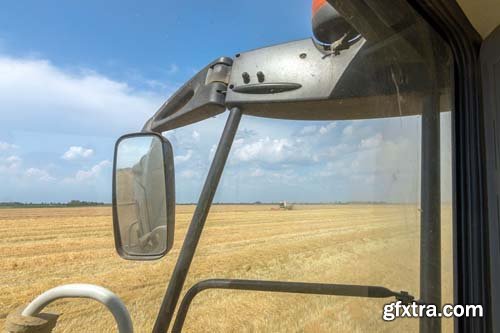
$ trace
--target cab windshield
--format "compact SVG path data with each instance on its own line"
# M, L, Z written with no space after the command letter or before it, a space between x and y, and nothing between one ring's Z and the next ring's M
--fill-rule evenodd
M0 204L9 208L0 210L0 284L5 290L0 296L0 321L39 292L64 283L84 282L105 286L121 297L128 306L136 332L151 332L185 241L197 248L171 315L174 319L188 290L199 282L212 279L258 280L382 287L420 301L441 304L453 303L452 203L452 59L449 47L406 0L376 1L331 0L312 3L332 3L354 30L344 34L332 33L337 42L324 43L312 34L310 1L264 1L214 2L185 0L148 4L83 2L58 4L57 10L34 2L31 9L12 3L8 15L0 13L8 32L0 35L0 123ZM367 295L317 295L299 293L211 289L199 293L190 304L182 327L184 332L418 332L420 327L435 327L427 332L453 332L453 319L384 318L384 306L396 298L374 298ZM244 57L258 54L260 48L294 42L308 48L289 61L273 63L273 72L243 72L231 77L211 70L215 81L226 86L223 92L227 109L194 124L183 118L176 128L164 128L161 134L171 143L175 168L175 235L167 250L165 218L173 211L160 204L168 194L149 195L163 191L164 182L133 183L133 176L143 176L134 168L140 159L119 162L119 182L134 191L117 197L122 216L128 220L121 241L131 254L168 253L164 259L153 263L125 261L116 256L113 237L112 192L113 144L122 134L141 131L164 102L210 62L223 56L246 66L270 62L277 57ZM185 239L232 107L239 106L242 115L199 242ZM116 328L111 316L95 303L60 302L50 306L63 315L56 328L62 332L114 332ZM329 71L314 72L310 56L319 52ZM279 99L306 90L292 79L301 78L315 88L291 100ZM165 178L164 165L159 159L150 169ZM176 104L183 107L192 95L190 86ZM274 75L287 78L290 82L270 82ZM328 99L329 107L325 107L311 95ZM137 210L141 203L162 208ZM282 45L274 56L291 49ZM153 215L155 223L146 224Z

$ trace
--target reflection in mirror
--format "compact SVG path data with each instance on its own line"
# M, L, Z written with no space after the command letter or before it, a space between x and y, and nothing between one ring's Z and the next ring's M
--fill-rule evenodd
M156 135L130 136L121 140L118 145L116 155L115 185L116 207L122 250L128 255L160 255L166 251L167 241L167 215L165 175L163 146L162 140Z

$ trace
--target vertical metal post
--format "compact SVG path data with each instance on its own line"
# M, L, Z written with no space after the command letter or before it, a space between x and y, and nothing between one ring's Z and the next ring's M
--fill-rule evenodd
M440 210L441 206L440 193L440 127L439 94L433 91L424 101L424 109L422 115L422 143L421 148L422 152L421 189L421 219L420 242L420 301L425 304L434 304L440 312L441 300L441 231ZM420 333L437 333L441 331L441 318L424 318L420 318Z
M223 170L235 136L241 117L241 110L235 106L231 110L208 174L200 196L183 244L175 267L173 272L153 329L153 333L166 333L172 320L175 309L187 275L207 217L214 196Z

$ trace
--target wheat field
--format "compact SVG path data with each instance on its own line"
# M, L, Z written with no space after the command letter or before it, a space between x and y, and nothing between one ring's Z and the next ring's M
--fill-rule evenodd
M384 286L394 290L405 290L418 297L419 283L419 213L416 205L312 205L296 206L290 211L278 210L268 205L217 205L212 208L182 294L195 282L209 278L237 278L372 285ZM0 328L8 313L47 289L65 283L93 283L109 288L121 297L129 308L136 332L150 332L193 211L194 206L177 206L174 249L163 259L155 262L131 262L119 258L114 249L110 207L7 209L0 209ZM418 319L398 319L389 323L382 321L382 306L392 299L377 299L218 290L203 291L193 302L184 325L184 332L402 332L418 330ZM59 300L47 309L61 314L55 332L116 332L116 327L112 317L99 303L83 300ZM442 222L442 258L443 302L450 303L452 299L452 261L450 207L443 205ZM451 320L443 322L443 332L452 332Z

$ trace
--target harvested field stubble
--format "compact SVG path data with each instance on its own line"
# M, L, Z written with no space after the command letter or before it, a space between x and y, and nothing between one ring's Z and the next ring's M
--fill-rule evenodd
M183 292L196 281L209 278L238 278L378 285L397 290L405 290L418 297L419 288L419 214L416 205L314 205L294 206L293 210L273 210L267 205L217 205L212 208ZM0 209L0 327L9 312L49 288L66 283L94 283L111 289L123 299L131 312L136 332L150 332L193 211L194 206L178 206L174 248L163 260L156 262L133 262L120 259L114 249L110 207L14 209ZM382 307L389 299L380 300L348 297L317 296L218 290L210 290L202 293L194 300L185 323L185 332L398 332L418 330L418 319L401 319L388 323L382 321ZM63 313L55 332L112 332L116 330L112 316L100 305L92 301L61 300L47 309ZM452 303L451 209L443 205L442 255L443 303ZM443 331L452 331L452 321L443 322Z

